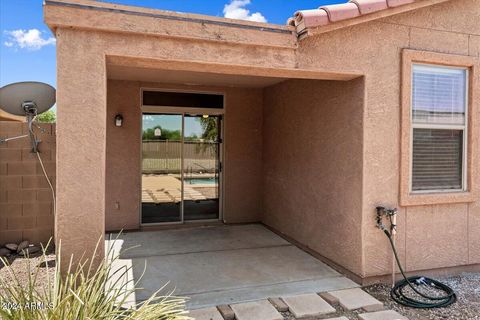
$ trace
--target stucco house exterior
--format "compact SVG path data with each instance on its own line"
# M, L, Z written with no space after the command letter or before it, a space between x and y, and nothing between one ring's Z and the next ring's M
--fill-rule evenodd
M392 271L391 249L384 235L375 226L375 206L382 205L399 208L397 246L406 271L455 272L480 269L479 132L480 3L476 0L354 0L345 4L300 10L283 26L191 14L184 14L84 0L45 0L44 19L57 38L57 160L55 236L62 241L63 253L79 255L92 250L106 231L150 229L211 219L227 224L260 222L362 283L385 277ZM166 184L153 190L143 187L154 173L145 171L145 123L160 115L177 115L169 123L169 132L176 122L182 135L180 156L186 154L189 117L214 119L217 126L213 167L181 157L180 172L162 171ZM215 215L191 218L207 197L192 184L208 172L215 181ZM160 210L164 198L178 215L171 220L145 217L146 210ZM189 178L192 185L181 184L180 201L165 185ZM163 127L153 134L160 140L167 130Z

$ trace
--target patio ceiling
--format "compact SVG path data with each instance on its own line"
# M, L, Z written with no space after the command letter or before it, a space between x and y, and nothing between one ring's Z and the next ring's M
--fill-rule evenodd
M263 67L247 65L212 63L197 61L151 59L142 57L130 57L109 55L107 59L107 79L153 82L193 85L202 85L248 87L255 87L259 88L266 87L291 79L332 80L347 81L363 76L359 71L341 72L326 70L316 70L275 67Z
M110 65L107 69L108 79L153 82L158 82L175 84L194 85L221 86L244 87L255 87L260 88L270 86L286 80L286 78L237 75L220 74L204 72L186 71L178 70L174 71L170 70L123 66Z

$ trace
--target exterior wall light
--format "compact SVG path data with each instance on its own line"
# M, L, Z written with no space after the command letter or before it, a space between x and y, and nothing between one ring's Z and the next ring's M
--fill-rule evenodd
M123 116L121 114L117 114L115 117L115 126L118 127L122 127L123 123Z

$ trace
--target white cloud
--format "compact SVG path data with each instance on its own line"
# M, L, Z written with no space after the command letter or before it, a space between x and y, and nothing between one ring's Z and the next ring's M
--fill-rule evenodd
M56 41L54 37L43 37L41 31L37 29L32 29L26 30L18 29L20 30L4 31L8 38L8 40L4 42L4 45L8 47L17 47L22 49L33 50L38 50L45 46L51 45L55 45Z
M260 22L267 22L267 20L260 12L256 12L251 14L249 10L244 7L249 5L251 1L249 0L231 0L230 3L226 4L223 9L224 17L228 18Z

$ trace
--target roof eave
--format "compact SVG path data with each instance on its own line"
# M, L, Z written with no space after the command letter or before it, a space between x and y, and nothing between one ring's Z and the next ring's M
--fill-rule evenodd
M71 28L98 31L121 33L137 33L146 35L226 42L288 48L296 48L295 28L291 26L277 25L192 14L174 12L130 6L125 6L86 0L44 0L44 21L55 34L56 28Z
M379 11L372 13L359 16L355 18L340 21L326 25L306 28L299 24L296 28L298 38L303 39L309 36L321 34L348 27L372 21L403 13L438 4L452 0L424 0L422 1L415 2L401 6Z

